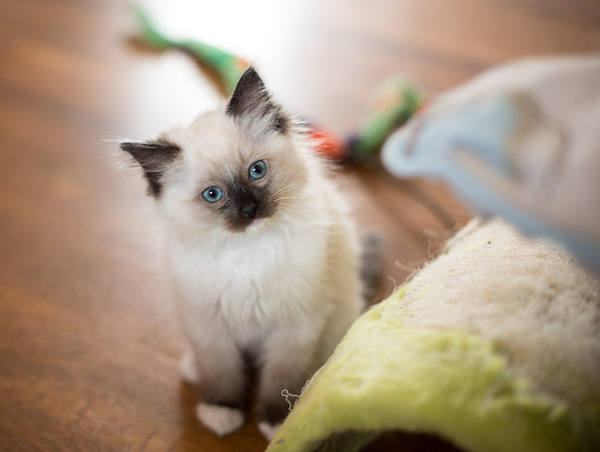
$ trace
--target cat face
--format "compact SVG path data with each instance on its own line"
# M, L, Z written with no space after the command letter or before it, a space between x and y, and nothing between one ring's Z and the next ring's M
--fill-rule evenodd
M268 94L261 79L253 68L249 68L242 76L226 108L200 115L189 127L172 129L157 140L143 143L122 143L121 148L130 154L141 166L148 184L148 193L158 201L167 218L180 225L193 229L215 229L232 233L241 233L253 225L275 221L289 210L293 199L297 198L306 181L306 168L294 144L291 120Z

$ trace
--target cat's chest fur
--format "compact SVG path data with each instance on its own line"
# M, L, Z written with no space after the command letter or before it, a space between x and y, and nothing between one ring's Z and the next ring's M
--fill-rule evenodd
M192 247L175 238L169 243L167 255L175 285L181 296L187 324L202 316L216 315L229 327L229 331L240 344L248 344L261 339L265 331L286 326L293 327L308 312L319 312L318 302L314 294L324 269L316 263L325 262L327 238L325 230L286 231L278 229L264 231L251 235L245 240L238 240L231 243L224 242L217 248L204 247L200 244Z

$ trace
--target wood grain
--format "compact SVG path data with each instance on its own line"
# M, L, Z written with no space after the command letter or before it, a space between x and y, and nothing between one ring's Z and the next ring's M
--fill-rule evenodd
M152 137L173 124L187 121L219 100L219 93L192 61L175 52L149 52L132 45L126 3L121 1L25 0L0 2L0 306L0 451L130 450L135 451L258 451L267 446L251 420L236 434L220 440L199 426L193 413L197 390L180 383L177 364L183 341L156 251L156 233L150 199L145 197L142 179L134 171L118 171L112 162L113 140L123 137ZM600 44L600 9L596 0L558 1L529 0L329 1L278 2L182 2L149 2L150 8L162 24L254 59L277 96L295 112L313 119L343 135L358 127L370 92L387 75L401 71L434 95L493 65L520 56L597 50ZM350 168L338 174L353 200L362 229L380 231L386 239L385 277L379 296L389 293L449 235L431 213L401 189L362 169ZM465 209L440 184L412 181L445 206L459 225L469 217ZM401 436L381 441L372 450L389 450L406 443Z

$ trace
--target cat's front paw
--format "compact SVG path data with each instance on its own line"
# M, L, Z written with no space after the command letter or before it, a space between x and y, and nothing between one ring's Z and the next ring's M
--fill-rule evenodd
M244 421L244 417L243 413L240 409L225 407L227 406L209 404L205 403L200 403L197 407L196 411L199 419L202 424L217 435L222 436L229 434L241 427Z
M182 355L180 362L180 371L183 378L187 383L196 384L200 383L201 378L196 360L194 353L190 349Z
M266 439L270 442L274 438L282 423L272 424L269 423L265 421L258 423L258 427L261 432Z

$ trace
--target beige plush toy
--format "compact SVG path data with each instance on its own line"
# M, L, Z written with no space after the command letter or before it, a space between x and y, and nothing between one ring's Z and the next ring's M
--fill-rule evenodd
M372 308L354 324L327 363L314 377L267 451L358 450L382 432L393 430L434 433L468 452L600 451L600 281L579 264L563 247L552 242L525 238L510 226L499 220L473 220L448 243L443 253L420 271L386 300Z

